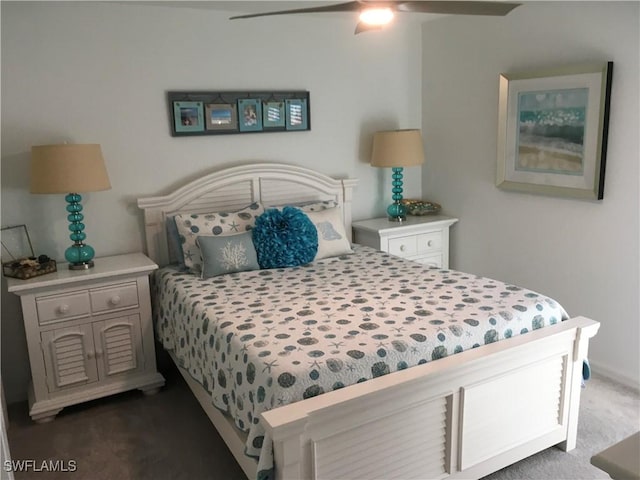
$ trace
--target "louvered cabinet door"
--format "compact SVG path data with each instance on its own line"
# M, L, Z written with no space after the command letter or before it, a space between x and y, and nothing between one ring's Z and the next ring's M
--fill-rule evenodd
M125 373L129 374L144 370L144 356L142 348L140 319L138 314L93 323L94 340L96 347L96 358L98 366L99 376L101 380L109 378L115 375Z
M90 325L80 325L80 326L48 331L41 334L48 388L51 393L63 389L96 382L98 378L93 338L93 331Z

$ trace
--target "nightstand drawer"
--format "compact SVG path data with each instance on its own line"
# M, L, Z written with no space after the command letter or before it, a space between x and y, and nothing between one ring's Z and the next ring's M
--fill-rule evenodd
M414 255L417 253L417 236L408 236L406 237L402 237L389 239L389 249L388 253L398 256L404 257Z
M91 304L93 313L103 313L111 310L115 310L130 307L134 307L138 305L138 292L136 282L121 284L102 288L92 289L90 291Z
M36 303L38 315L38 323L42 325L74 318L89 316L90 312L90 306L89 295L87 291L79 291L65 294L41 297L36 298Z
M417 251L420 254L435 252L442 250L442 231L436 231L431 233L423 234L419 235L417 240L418 244Z

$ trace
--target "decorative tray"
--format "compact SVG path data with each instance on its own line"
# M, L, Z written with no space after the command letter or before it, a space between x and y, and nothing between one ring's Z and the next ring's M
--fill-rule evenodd
M55 260L51 259L46 255L35 256L28 231L25 224L10 226L0 228L2 252L2 272L4 276L24 280L50 273L55 272L57 269Z
M414 199L403 199L402 204L406 207L408 215L418 216L438 213L441 209L441 206L439 204L427 201Z
M4 276L24 280L57 271L56 261L45 256L41 256L38 258L34 257L24 258L13 261L7 262L3 264L3 272Z

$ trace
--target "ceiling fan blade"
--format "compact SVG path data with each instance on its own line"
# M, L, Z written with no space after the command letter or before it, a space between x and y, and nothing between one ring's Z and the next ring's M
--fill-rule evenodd
M383 26L384 25L373 25L365 23L361 21L359 23L358 21L354 34L356 35L367 31L378 30L382 30Z
M503 16L507 14L515 8L522 5L518 3L475 1L426 1L400 1L396 3L395 10L401 12L429 13L438 14L486 15Z
M231 20L236 19L244 19L265 16L308 13L319 13L342 12L358 11L362 6L360 2L356 1L317 7L313 7L271 12L260 13L234 16L230 17Z

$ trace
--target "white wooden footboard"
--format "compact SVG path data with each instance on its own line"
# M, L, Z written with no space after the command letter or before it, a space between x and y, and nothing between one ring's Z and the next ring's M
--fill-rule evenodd
M599 323L583 317L576 317L565 322L382 377L263 413L265 428L274 441L277 479L404 479L479 478L557 443L565 450L575 449L583 361L586 357L589 339L597 333Z

